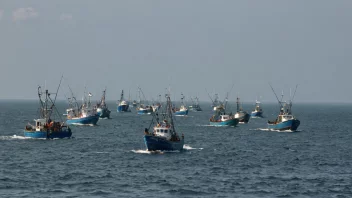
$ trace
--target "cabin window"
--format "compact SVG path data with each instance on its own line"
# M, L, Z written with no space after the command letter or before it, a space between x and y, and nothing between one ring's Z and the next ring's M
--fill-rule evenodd
M164 130L165 133L168 133L168 130Z
M159 132L159 129L155 130L158 132Z
M163 132L163 129L160 129L160 132Z
M41 123L37 122L37 126L40 126L40 124Z

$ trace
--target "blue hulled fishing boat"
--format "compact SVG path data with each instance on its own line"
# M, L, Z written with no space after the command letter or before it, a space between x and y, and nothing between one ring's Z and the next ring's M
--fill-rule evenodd
M182 150L184 145L184 135L181 137L177 134L175 128L172 113L172 106L169 93L166 96L167 101L166 108L165 107L166 112L162 114L163 118L163 121L159 121L159 113L153 113L153 117L152 122L150 125L151 127L154 122L153 132L149 132L150 127L145 129L144 141L148 151L152 151L161 150L161 151L165 150L167 151Z
M120 98L120 100L118 100L117 112L130 112L129 109L129 104L124 98L124 91L122 90Z
M268 129L273 130L281 130L279 131L287 130L296 131L300 124L300 120L296 119L292 114L292 102L297 89L297 87L296 85L296 89L292 98L291 96L290 99L288 103L282 101L283 97L283 93L281 100L279 100L273 88L271 87L279 103L280 107L280 111L278 116L276 120L270 121L268 121Z
M250 118L250 114L249 114L245 111L244 111L240 102L240 100L238 96L237 98L237 102L236 100L237 107L237 111L235 115L235 118L239 119L239 123L248 123Z
M254 118L262 118L263 116L263 111L260 105L260 102L257 100L256 99L255 107L253 111L251 113L251 117Z
M181 104L180 108L173 107L173 109L172 109L175 115L178 116L183 116L188 115L188 110L183 101L184 101L184 96L185 95L181 94Z
M233 117L235 116L231 114L233 113L227 114L226 115L225 108L220 106L219 106L215 112L215 114L211 117L209 121L211 126L236 126L239 122L239 120L235 118Z
M90 99L92 96L91 92L88 95L88 102L85 96L83 101L83 105L79 106L77 101L76 101L75 97L69 98L69 108L66 110L67 114L67 119L66 123L69 125L96 125L99 119L99 115L97 113L96 108L92 108Z
M51 99L50 96L53 93L49 93L47 89L43 93L39 85L38 89L38 93L40 104L40 114L39 119L35 119L35 125L28 124L25 128L24 133L24 137L37 138L45 138L49 139L58 138L70 138L72 134L71 130L63 121L57 122L53 117L53 110L58 116L58 112L55 106L56 95L54 100ZM45 99L43 95L43 94L45 94Z
M107 105L105 101L106 92L106 88L103 92L102 98L101 99L97 104L97 113L99 117L104 119L105 118L109 119L110 117L110 115L111 111L109 110Z
M195 96L194 101L191 97L192 104L193 105L189 106L189 110L194 112L198 112L202 111L202 110L199 104L199 99L200 98L196 97Z

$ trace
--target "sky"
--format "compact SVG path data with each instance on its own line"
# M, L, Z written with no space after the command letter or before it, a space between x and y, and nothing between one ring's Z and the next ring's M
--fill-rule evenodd
M139 85L148 99L155 98L160 94L164 95L169 86L174 99L180 98L182 93L187 97L198 96L201 101L210 101L207 92L211 95L217 92L222 100L229 91L229 100L235 101L235 97L239 96L244 101L255 101L257 97L264 101L277 101L269 86L269 82L279 95L283 89L285 96L298 84L298 88L294 101L299 102L352 102L351 82L352 68L352 24L352 1L348 0L297 0L293 1L283 0L180 0L176 1L154 0L135 1L123 0L58 0L52 1L30 0L1 0L0 8L0 99L36 99L38 84L55 91L63 74L59 97L63 99L69 94L69 85L77 97L81 97L85 88L99 99L103 89L107 87L107 100L117 100L120 96L121 90L135 98Z

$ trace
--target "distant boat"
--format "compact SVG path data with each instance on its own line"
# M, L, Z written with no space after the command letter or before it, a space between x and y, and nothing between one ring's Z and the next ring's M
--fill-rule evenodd
M161 95L158 96L158 101L156 101L156 103L152 105L153 111L154 112L156 112L160 110L162 106L161 103Z
M137 109L137 114L141 115L150 114L153 112L153 107L150 105L145 105L141 99L141 95L142 93L144 100L145 98L144 93L142 91L140 87L138 87L139 99L138 105L136 109Z
M219 100L218 94L215 94L214 97L211 97L209 93L208 94L208 95L210 99L212 102L211 106L213 111L217 111L217 110L219 107L221 111L223 109L225 105L223 104L227 101L221 102Z
M240 102L240 98L238 96L237 98L237 102L236 100L237 108L237 112L235 114L235 118L239 119L239 123L248 123L250 118L250 114L249 114L245 111L244 111Z
M24 135L25 137L36 138L45 138L49 139L58 138L67 138L71 137L72 133L70 128L62 121L58 121L53 118L53 115L58 114L55 104L56 96L54 100L51 99L50 96L53 93L49 93L47 89L43 93L39 85L38 89L38 93L40 105L40 114L39 118L34 120L35 124L33 125L29 124L25 126ZM52 111L56 111L55 113Z
M119 102L118 100L117 112L130 112L129 109L129 104L124 98L124 91L122 90L120 98Z
M232 113L228 114L225 112L225 107L219 106L221 107L218 107L214 114L210 119L210 125L215 126L235 126L239 123L239 119L235 118L233 114L232 116Z
M75 97L70 98L69 101L69 108L66 110L67 114L67 119L66 123L69 125L96 125L99 119L99 115L97 113L96 108L92 108L90 99L92 96L91 92L88 95L88 101L84 95L83 103L80 107L77 102L75 98Z
M287 130L296 131L300 124L300 120L296 119L295 116L292 115L292 102L297 89L297 85L296 88L296 89L292 98L291 96L290 99L288 103L282 101L283 97L283 93L281 100L279 100L273 88L271 87L279 103L280 107L280 111L278 116L276 120L270 121L268 121L268 129L275 130L281 130L279 131Z
M108 118L109 120L110 116L111 111L109 110L105 101L106 92L106 88L103 92L101 100L97 103L97 114L98 114L100 118Z
M181 104L179 108L175 107L173 109L174 114L178 116L183 116L188 115L188 110L183 101L184 101L184 96L185 95L181 94Z
M198 112L202 111L202 110L199 104L199 99L200 98L196 97L195 96L194 101L191 97L192 103L192 104L193 105L189 106L189 110L194 112Z
M263 116L263 111L260 105L261 103L257 100L256 99L255 107L253 111L251 113L251 117L258 118L262 118Z
M214 97L214 99L213 99L209 96L212 100L212 104L211 106L213 109L213 111L217 111L218 108L224 108L224 106L219 100L218 94L215 94Z
M132 107L137 107L138 104L136 100L133 100L132 105Z
M155 125L152 132L148 132L150 128L145 128L144 141L148 151L164 150L169 151L182 150L184 145L184 134L180 138L176 131L172 114L172 106L170 96L168 93L166 96L167 101L166 104L166 111L162 117L163 121L159 121L159 113L153 113L153 117L152 122L150 126L156 121Z

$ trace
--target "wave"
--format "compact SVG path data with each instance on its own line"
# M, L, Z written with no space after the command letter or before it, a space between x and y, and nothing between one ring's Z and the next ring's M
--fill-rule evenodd
M230 127L235 127L237 126L233 126L219 125L197 125L195 126L206 127L225 127L223 128Z
M265 117L254 116L249 117L252 119L254 118L255 119L260 119Z
M20 136L14 135L12 136L0 136L0 140L8 140L17 139L21 140L26 139L33 139L29 137ZM44 137L43 139L45 139Z
M194 148L186 144L185 144L183 148L183 149L188 150L201 150L204 148Z
M155 151L141 150L130 150L133 152L139 154L164 154L164 152L160 151Z
M22 136L14 135L12 136L0 136L0 140L47 140L47 138L34 138ZM60 140L63 138L51 138L53 139L49 139L52 140ZM66 139L70 139L75 137L71 137L69 138L64 138Z
M92 152L95 154L108 154L110 152L100 152L96 151L98 152Z
M90 124L85 124L77 123L73 123L70 125L79 126L96 126L98 125Z
M173 116L182 117L193 117L195 116L183 115L175 115Z
M298 130L294 131L290 130L277 130L265 128L259 128L255 129L250 129L248 130L258 131L262 131L277 132L287 132L285 133L290 132L288 133L296 132L300 132L303 130Z

